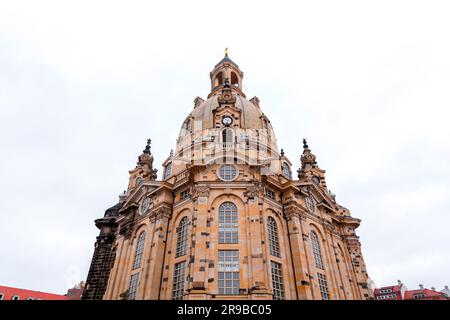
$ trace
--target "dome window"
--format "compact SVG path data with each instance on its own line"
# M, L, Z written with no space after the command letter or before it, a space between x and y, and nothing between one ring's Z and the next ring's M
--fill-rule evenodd
M164 179L166 179L172 175L172 162L171 162L167 164L165 168L164 175Z
M283 175L290 179L292 179L292 175L289 165L287 163L283 163L282 168Z
M228 128L227 128L222 131L222 142L225 143L232 143L233 141L233 130Z
M183 129L184 129L188 131L192 130L191 129L191 121L192 120L188 119L183 123Z

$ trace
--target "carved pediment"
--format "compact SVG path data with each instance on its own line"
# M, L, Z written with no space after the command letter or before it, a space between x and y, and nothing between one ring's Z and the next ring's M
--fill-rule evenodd
M329 210L333 212L335 212L336 211L335 206L331 197L324 193L322 189L315 184L311 182L312 183L307 183L300 186L300 194L306 197L310 195L313 196L318 206L323 206Z
M160 187L160 183L156 182L152 182L153 184L154 185L150 185L144 182L135 189L127 198L124 203L123 208L127 208L134 205L138 206L138 204L142 198L143 195L154 192L156 189Z

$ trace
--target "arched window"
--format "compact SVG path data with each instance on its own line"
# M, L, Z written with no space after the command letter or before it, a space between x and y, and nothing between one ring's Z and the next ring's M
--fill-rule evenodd
M180 222L178 227L177 230L177 234L176 253L176 257L179 257L186 254L187 246L188 226L189 221L188 217L184 217Z
M166 179L172 175L172 162L170 162L166 165L164 173L164 179Z
M219 243L238 243L238 215L237 208L235 204L231 202L225 202L220 205L219 210Z
M324 265L323 263L320 245L318 236L317 235L314 231L311 231L310 234L311 245L315 261L315 263L316 267L320 269L324 269Z
M215 87L219 86L223 84L223 76L222 72L218 74L215 79Z
M228 128L225 128L222 132L222 142L225 143L232 143L233 141L233 130Z
M270 254L277 257L281 257L280 252L279 240L278 227L276 222L274 218L270 217L268 217L267 223L269 244Z
M139 236L138 241L136 247L134 263L133 265L133 269L136 269L140 267L145 244L145 240L146 234L144 230Z
M284 174L287 178L292 179L292 176L290 168L288 164L284 162L282 165L283 176Z
M237 73L231 72L231 84L236 85L238 86L239 84L238 76L235 74Z

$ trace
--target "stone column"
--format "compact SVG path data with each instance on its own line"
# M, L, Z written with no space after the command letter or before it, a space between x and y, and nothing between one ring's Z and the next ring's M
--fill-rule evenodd
M210 234L207 226L208 210L208 206L209 186L205 185L198 185L193 188L193 197L195 204L192 221L193 225L192 230L192 246L191 255L189 260L191 267L192 282L188 288L189 292L187 299L192 300L204 300L208 298L207 281L207 270L209 263L206 243L209 239Z
M361 247L360 243L357 236L347 236L346 239L347 244L351 261L352 269L355 281L353 284L356 289L358 295L357 298L360 299L368 299L372 297L372 293L368 290L367 282L368 278L364 262L362 258Z
M150 222L154 224L154 230L153 241L151 244L152 250L149 259L148 279L146 284L148 289L150 288L146 294L146 298L153 300L159 299L160 295L160 287L164 262L166 245L168 224L172 213L171 208L165 207L158 207L150 216Z
M146 238L144 250L141 263L142 265L141 269L140 284L138 290L137 297L141 298L144 300L149 300L153 289L151 284L153 283L149 282L150 276L150 271L152 267L152 261L150 259L155 246L152 245L160 234L156 234L155 238L155 218L154 220L148 224L146 228Z
M287 221L288 229L293 260L293 267L296 281L295 285L298 297L301 300L309 300L313 299L310 280L307 274L309 274L308 262L305 250L301 219L300 213L294 209L290 208L284 210ZM295 279L291 279L293 283Z
M248 200L247 203L247 233L245 236L248 242L248 254L249 260L248 266L250 269L248 273L251 277L247 280L248 286L251 290L251 297L256 300L261 299L272 299L272 294L270 290L268 268L269 259L265 244L265 239L263 209L263 204L259 204L258 201L261 189L257 187L249 187L245 194Z
M133 220L130 220L126 223L120 226L119 234L122 236L122 246L123 250L119 259L118 264L121 268L118 270L117 281L113 288L112 295L112 299L127 299L127 294L131 269L130 255L132 255L133 242L131 238L133 234L134 229L134 225Z
M343 299L341 289L339 275L339 270L338 266L336 262L335 249L334 251L332 236L333 238L332 230L332 226L323 224L323 227L325 238L323 242L322 242L324 250L323 254L325 254L328 262L325 266L328 271L329 279L328 281L329 285L330 298L335 300L339 300Z

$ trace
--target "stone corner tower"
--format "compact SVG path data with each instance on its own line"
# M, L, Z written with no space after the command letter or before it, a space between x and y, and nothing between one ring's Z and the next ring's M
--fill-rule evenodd
M351 217L349 210L337 203L333 194L327 189L324 170L318 167L316 158L304 139L298 180L292 177L292 164L283 151L279 151L271 123L262 111L257 97L248 100L242 90L243 73L237 64L226 54L210 73L211 91L206 100L196 97L192 111L183 122L175 148L164 162L161 180L157 180L157 170L153 168L150 139L130 175L128 187L116 205L106 211L104 217L95 221L100 230L82 299L357 299L371 299L367 275L358 236L354 233L361 220Z

